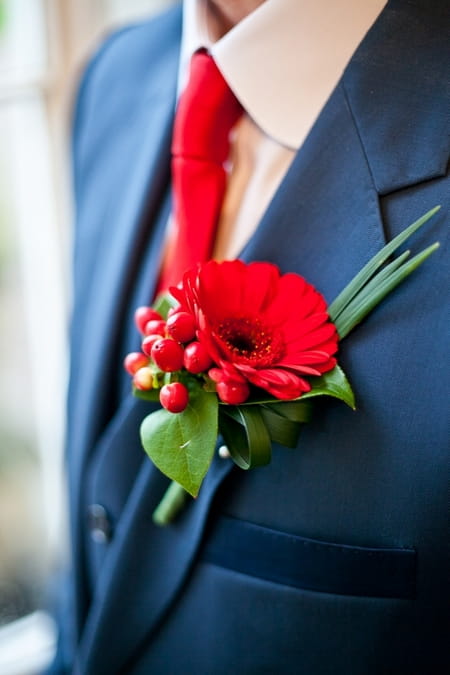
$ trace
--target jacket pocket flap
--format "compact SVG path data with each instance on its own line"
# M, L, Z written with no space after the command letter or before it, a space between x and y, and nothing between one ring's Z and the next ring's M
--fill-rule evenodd
M214 522L200 553L201 560L248 575L301 589L338 594L369 597L410 598L414 596L416 569L416 550L404 548L375 548L345 545L310 539L282 532L234 518L222 516Z

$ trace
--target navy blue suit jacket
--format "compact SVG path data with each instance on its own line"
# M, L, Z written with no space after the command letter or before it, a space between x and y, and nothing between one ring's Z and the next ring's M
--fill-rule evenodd
M164 228L170 208L169 148L175 101L181 22L179 6L153 21L120 31L107 41L90 64L82 83L76 113L74 144L77 225L75 243L75 301L72 325L72 370L69 401L68 459L74 568L62 621L61 645L54 672L72 671L88 675L305 673L309 675L434 674L450 672L449 425L449 133L449 7L446 0L391 0L359 47L293 163L241 258L275 262L282 270L302 274L331 301L372 255L397 233L437 203L444 208L410 243L415 252L438 239L442 248L344 341L339 357L355 389L357 412L330 400L316 405L314 420L303 429L297 450L274 445L271 465L245 473L217 456L198 497L170 528L156 528L150 518L168 483L141 450L137 429L150 405L132 398L121 364L124 354L139 345L132 321L133 308L153 297ZM104 506L111 532L107 541L94 541L87 525L86 511L92 502Z

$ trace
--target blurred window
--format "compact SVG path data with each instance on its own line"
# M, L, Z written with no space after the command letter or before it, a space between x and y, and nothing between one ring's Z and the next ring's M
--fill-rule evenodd
M43 606L49 581L65 550L65 497L62 454L67 367L66 348L66 328L70 302L69 273L71 206L67 152L73 89L84 62L106 31L121 23L151 14L170 4L170 0L0 0L0 405L0 672L4 675L39 672L48 656L51 637L48 619L37 610ZM36 651L34 666L31 652L29 665L22 667L23 652L27 645ZM19 645L15 670L12 634Z
M61 232L57 225L57 205L49 111L49 93L51 86L51 55L45 4L39 0L3 0L0 5L0 360L1 368L0 395L0 625L31 611L39 604L45 576L53 554L62 507L60 488L60 450L64 416L63 412L64 366L65 281L62 273Z

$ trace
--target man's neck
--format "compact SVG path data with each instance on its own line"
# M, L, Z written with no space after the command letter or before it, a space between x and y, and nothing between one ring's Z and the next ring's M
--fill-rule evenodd
M221 38L224 35L239 22L265 1L263 0L208 0L208 8L211 16L211 20L214 24L213 33Z

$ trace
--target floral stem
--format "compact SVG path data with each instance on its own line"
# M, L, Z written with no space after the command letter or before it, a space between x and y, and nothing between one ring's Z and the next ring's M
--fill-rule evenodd
M161 501L153 513L153 522L159 526L165 526L172 522L185 505L187 499L190 495L180 484L175 481L172 481L165 493Z

